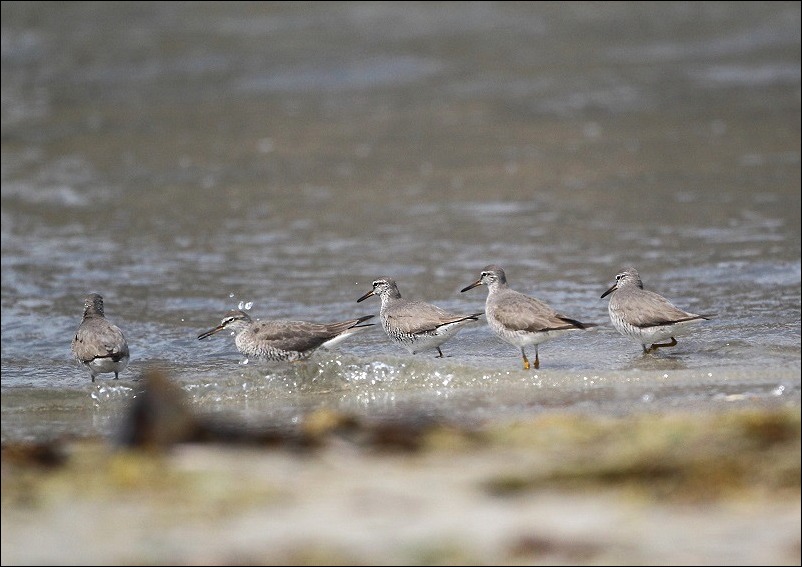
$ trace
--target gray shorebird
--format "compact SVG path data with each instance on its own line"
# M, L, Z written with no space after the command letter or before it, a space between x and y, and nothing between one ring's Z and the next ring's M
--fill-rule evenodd
M104 313L103 297L95 292L85 296L83 318L72 340L71 349L74 356L80 363L89 369L93 383L98 375L104 373L114 373L114 378L118 379L120 373L127 367L130 357L129 348L125 337L121 329L107 320Z
M231 329L235 335L235 343L240 353L246 356L274 361L293 362L309 358L317 348L332 348L347 338L372 326L363 322L375 316L371 315L337 322L326 323L286 320L254 320L244 311L236 309L226 313L219 325L198 335L200 341L224 329Z
M496 265L488 265L482 271L479 279L460 291L464 292L480 285L486 285L488 289L485 310L488 325L497 336L508 343L520 348L524 369L530 369L530 363L525 352L525 347L531 345L535 346L535 358L532 365L535 369L539 368L538 345L568 333L597 326L595 323L584 323L559 313L543 302L539 300L509 288L507 282L504 270Z
M390 339L413 354L432 349L436 349L440 358L444 357L440 346L455 335L466 324L477 321L482 312L465 315L461 315L450 313L435 305L421 301L415 301L402 298L395 281L388 277L381 277L372 282L372 289L356 300L360 302L376 294L381 299L380 316L383 328Z
M616 274L616 282L600 296L603 298L610 295L608 310L612 325L624 336L630 338L641 344L644 353L654 352L659 348L676 346L677 342L675 337L687 333L687 327L696 322L709 319L712 315L700 315L684 311L657 293L643 289L643 284L637 270L631 266ZM670 338L670 342L660 343L666 340Z

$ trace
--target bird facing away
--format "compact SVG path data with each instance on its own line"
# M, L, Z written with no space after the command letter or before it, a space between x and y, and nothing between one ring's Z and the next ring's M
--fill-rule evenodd
M608 310L612 325L624 336L630 338L641 344L644 353L655 352L658 348L675 346L677 342L675 337L686 333L689 324L709 319L711 315L700 315L684 311L675 306L664 297L654 292L643 289L643 284L637 270L631 266L616 274L616 282L600 296L603 298L610 295ZM659 342L670 338L670 342L664 343Z
M530 364L525 352L525 347L532 344L535 348L535 358L533 365L535 369L539 369L538 345L544 342L574 331L587 329L598 325L594 323L584 323L560 314L542 301L509 288L507 282L504 270L496 265L488 265L482 271L479 279L460 291L464 292L480 285L486 285L488 289L485 312L489 327L501 339L521 349L524 370L530 369Z
M130 358L129 348L125 337L121 329L107 320L104 314L104 305L102 296L95 292L85 296L83 318L72 340L71 349L74 356L79 362L90 370L93 383L98 374L114 372L115 380L127 366Z
M281 320L255 320L242 310L235 309L226 313L219 325L199 335L197 339L202 340L224 329L231 329L235 335L235 343L240 353L246 356L274 361L293 362L309 358L313 352L319 348L332 348L347 338L374 325L361 323L375 316L371 315L332 323L319 323L303 321Z
M432 349L436 349L440 358L444 357L440 346L455 335L466 324L477 321L482 312L465 315L459 315L447 312L438 306L421 301L413 301L402 298L395 281L387 276L374 280L372 289L359 298L357 303L375 295L379 296L381 301L380 316L383 328L390 339L413 354Z

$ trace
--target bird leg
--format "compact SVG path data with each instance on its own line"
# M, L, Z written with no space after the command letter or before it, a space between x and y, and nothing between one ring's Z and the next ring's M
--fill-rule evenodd
M644 353L655 352L658 348L665 347L672 347L678 344L675 338L671 336L671 342L667 343L653 343L650 347L646 348L644 344Z
M539 358L538 347L539 346L535 345L536 351L536 355L535 360L533 366L535 369L539 369Z
M440 348L441 347L436 347L439 354L438 353L438 358L443 358L443 354Z
M523 347L521 347L521 351L523 360L523 367L526 371L530 369L530 363L526 356L525 352Z

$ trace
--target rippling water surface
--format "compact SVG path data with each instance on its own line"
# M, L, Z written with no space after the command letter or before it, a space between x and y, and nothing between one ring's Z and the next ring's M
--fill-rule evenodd
M330 407L381 417L411 412L473 422L557 409L615 413L725 407L737 404L800 404L800 3L214 3L2 3L2 439L38 439L68 434L109 434L147 367L166 368L198 411L229 414L254 422L264 417L295 419L311 408ZM482 321L444 345L445 360L399 350L378 327L300 365L245 363L224 332L200 343L196 336L243 300L256 317L334 320L378 312L378 299L355 303L377 276L393 276L403 295L466 314L484 308L485 287L459 294L489 262L505 267L511 287L541 298L569 316L607 324L592 332L542 344L540 370L524 372L518 350L494 337ZM647 357L608 325L606 301L599 298L624 263L638 266L645 284L690 311L717 314L672 348ZM94 290L105 296L107 316L127 332L132 362L117 382L103 375L95 383L70 359L70 341L81 316L83 295Z

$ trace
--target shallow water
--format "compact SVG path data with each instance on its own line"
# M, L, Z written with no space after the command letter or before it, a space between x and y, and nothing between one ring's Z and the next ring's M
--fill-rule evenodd
M552 410L624 413L678 408L705 409L744 404L795 404L800 401L800 8L798 3L542 3L400 4L2 3L2 440L111 433L146 367L166 367L200 412L227 413L257 423L262 417L296 419L308 409L324 406L384 417L411 411L457 420L482 421ZM403 295L466 314L484 308L485 288L459 293L490 262L505 267L511 287L543 299L570 317L607 324L598 330L541 344L541 370L524 372L518 351L494 337L483 323L462 331L443 347L446 358L408 354L389 342L379 327L299 365L243 364L230 337L195 338L241 301L253 302L253 316L327 321L378 312L378 299L355 303L378 275L394 276ZM645 284L689 311L716 314L672 348L650 357L610 327L602 294L625 263L637 265ZM102 375L95 383L70 359L70 339L80 320L83 296L92 290L105 296L107 316L127 332L133 360L118 382Z

